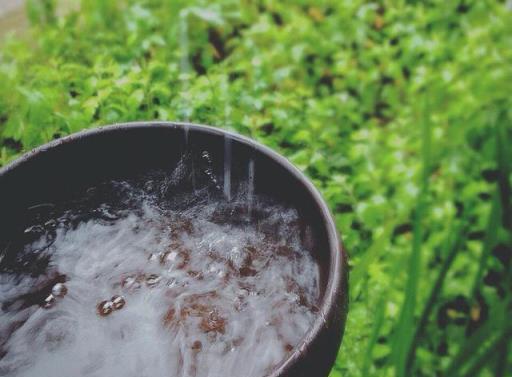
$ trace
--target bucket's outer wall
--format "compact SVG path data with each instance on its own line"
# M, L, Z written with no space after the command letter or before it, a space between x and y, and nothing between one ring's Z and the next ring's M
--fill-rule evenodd
M15 263L16 256L8 247L11 237L22 232L28 221L27 208L43 203L61 202L71 197L76 190L85 188L107 179L120 179L132 177L152 169L165 169L171 171L187 149L184 142L186 129L190 147L199 154L204 150L210 153L214 174L221 176L224 164L224 137L232 138L232 182L243 181L247 176L247 167L250 159L255 162L255 193L269 195L295 206L311 227L314 235L314 246L312 252L320 266L322 299L319 318L305 337L302 345L281 365L272 372L268 377L327 377L335 360L342 337L348 309L348 274L346 254L338 238L333 220L322 198L306 177L282 157L252 140L211 127L188 124L155 122L151 123L130 123L94 129L56 140L32 151L0 170L0 268L7 263Z

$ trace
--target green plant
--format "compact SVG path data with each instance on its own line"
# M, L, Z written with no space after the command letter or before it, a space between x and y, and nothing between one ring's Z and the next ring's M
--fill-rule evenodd
M25 35L4 41L0 54L0 164L5 164L23 152L59 136L90 127L130 120L190 120L232 129L255 138L285 155L314 181L330 205L351 256L351 304L346 334L332 376L504 376L512 374L512 360L509 354L512 234L511 186L512 136L512 13L499 0L403 1L324 0L320 1L230 0L217 1L89 0L72 6L60 17L52 1L29 1L32 27Z

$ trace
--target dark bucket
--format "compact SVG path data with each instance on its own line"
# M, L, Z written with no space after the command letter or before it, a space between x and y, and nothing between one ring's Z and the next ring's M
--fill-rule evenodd
M71 192L91 186L104 180L129 178L154 169L170 169L176 165L187 147L195 155L207 150L212 160L213 174L222 178L224 166L225 139L230 139L232 165L231 170L232 182L237 182L247 176L248 161L255 161L254 192L273 197L297 208L313 229L314 246L312 251L321 268L321 289L322 295L318 317L299 345L283 363L276 367L269 377L327 377L333 364L342 339L348 307L348 273L345 253L338 238L334 222L325 203L318 192L306 177L284 158L271 150L247 138L215 128L194 124L151 122L122 124L95 129L79 133L51 142L32 151L0 170L0 272L7 263L15 263L16 257L8 248L11 237L23 229L29 215L28 209L41 203L58 203L71 196Z

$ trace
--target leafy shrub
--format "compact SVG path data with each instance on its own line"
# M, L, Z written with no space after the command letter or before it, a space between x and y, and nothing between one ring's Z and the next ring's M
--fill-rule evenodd
M23 152L52 139L89 127L132 120L190 120L232 129L255 138L287 156L312 179L328 201L351 256L351 306L345 339L331 376L504 376L512 373L508 341L511 335L512 245L511 175L512 147L512 15L503 2L490 0L369 1L357 0L315 1L182 0L166 1L151 0L83 1L60 15L55 1L29 1L29 15L33 25L25 35L5 40L0 55L0 164L4 164Z

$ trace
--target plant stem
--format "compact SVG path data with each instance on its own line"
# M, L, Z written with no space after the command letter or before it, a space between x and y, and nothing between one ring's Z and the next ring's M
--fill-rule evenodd
M434 308L449 269L453 263L453 262L465 239L465 235L468 225L465 218L454 227L453 232L449 232L452 239L453 240L446 242L448 251L446 257L425 305L410 346L408 353L406 364L406 370L408 375L409 375L413 366L416 350L423 335L431 313Z

